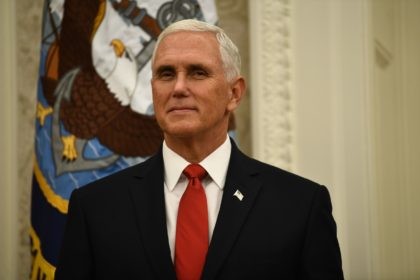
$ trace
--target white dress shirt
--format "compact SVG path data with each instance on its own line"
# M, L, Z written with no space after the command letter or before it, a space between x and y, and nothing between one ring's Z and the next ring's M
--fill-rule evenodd
M170 149L164 141L162 150L164 163L164 191L166 210L167 229L172 260L174 260L175 239L178 208L180 200L188 184L188 179L181 173L190 163ZM227 137L224 143L202 161L199 164L207 171L208 175L202 182L203 187L204 185L207 201L209 229L209 241L211 240L221 202L231 151L230 137Z

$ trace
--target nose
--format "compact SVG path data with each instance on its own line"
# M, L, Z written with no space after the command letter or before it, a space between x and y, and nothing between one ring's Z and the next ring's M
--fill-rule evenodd
M173 92L175 96L186 95L188 91L187 81L186 76L182 73L178 73L178 74L175 81Z

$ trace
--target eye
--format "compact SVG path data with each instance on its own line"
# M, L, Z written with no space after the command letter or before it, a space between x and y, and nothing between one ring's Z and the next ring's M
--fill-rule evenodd
M191 72L191 76L196 79L203 79L207 77L208 77L208 72L203 69L193 69Z
M161 73L160 76L160 77L164 78L168 78L173 77L173 72L171 71L165 71Z
M171 80L175 75L174 71L170 69L163 69L159 71L157 71L156 75L155 75L157 79L164 80Z
M171 65L159 65L153 73L153 79L157 80L161 80L165 81L170 80L175 76L175 70L173 66Z

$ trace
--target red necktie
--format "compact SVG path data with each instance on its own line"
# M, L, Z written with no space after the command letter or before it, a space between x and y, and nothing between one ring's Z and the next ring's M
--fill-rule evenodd
M189 179L188 185L180 201L179 205L176 230L175 251L175 269L178 280L196 280L200 279L202 271L205 261L209 243L208 220L207 202L204 188L200 182L207 174L206 170L198 164L189 164L182 173Z

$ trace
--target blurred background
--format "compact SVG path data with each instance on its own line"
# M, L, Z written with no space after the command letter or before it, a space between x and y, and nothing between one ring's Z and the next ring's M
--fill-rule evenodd
M327 186L332 196L346 279L420 279L420 125L420 0L216 0L219 23L239 46L243 61L243 73L248 81L247 97L236 114L237 126L237 138L242 149L249 155L304 176ZM34 161L34 130L36 106L36 96L41 38L43 0L1 0L0 8L0 134L0 279L28 279L31 267L29 236L30 222L31 184Z

